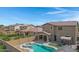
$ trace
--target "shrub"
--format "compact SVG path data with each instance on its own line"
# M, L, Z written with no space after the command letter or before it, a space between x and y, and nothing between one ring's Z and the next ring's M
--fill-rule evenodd
M15 39L19 39L21 37L17 36L16 35Z
M6 46L4 45L0 45L0 52L5 52L6 50Z
M10 38L6 36L6 37L1 38L6 41L9 41L10 39Z
M6 49L6 46L4 45L0 45L0 49Z

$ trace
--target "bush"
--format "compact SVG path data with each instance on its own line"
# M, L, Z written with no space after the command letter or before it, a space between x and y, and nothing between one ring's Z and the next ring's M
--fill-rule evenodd
M6 41L8 41L12 39L16 39L28 37L31 37L33 35L27 35L25 36L21 34L21 35L16 34L8 35L3 34L5 35L1 34L0 34L0 39L2 39Z
M17 36L17 34L14 34L10 35L6 35L9 37L13 37Z
M16 35L15 39L19 39L21 37L17 36Z
M6 36L6 37L1 38L6 41L9 41L10 39L10 38Z
M6 49L6 46L4 45L0 45L0 49Z
M5 52L6 50L6 46L4 45L0 45L0 52Z

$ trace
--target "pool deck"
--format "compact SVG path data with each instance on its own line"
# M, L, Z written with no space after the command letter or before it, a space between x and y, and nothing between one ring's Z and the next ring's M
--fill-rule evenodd
M6 41L6 43L15 48L19 51L22 52L29 52L29 49L24 49L19 46L24 43L33 42L34 38L35 37L31 37L29 38L23 38L15 40ZM56 46L49 46L45 44L43 44L49 47L55 48L57 50L58 49L58 51L55 52L74 52L76 51L71 48L72 47L67 46L63 46L63 47L59 49L55 47ZM14 52L15 52L15 51L14 50Z
M46 44L42 44L51 48L53 48L57 50L58 48L54 46L48 45L48 43L44 43Z
M57 50L57 52L78 52L74 49L73 49L71 45L70 46L66 45L62 47Z

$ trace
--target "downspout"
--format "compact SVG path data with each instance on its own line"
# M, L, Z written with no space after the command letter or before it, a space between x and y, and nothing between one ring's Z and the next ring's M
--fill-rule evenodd
M77 25L79 24L76 24L75 33L75 39L76 43L75 41L76 44L75 44L77 48L77 38L78 26Z

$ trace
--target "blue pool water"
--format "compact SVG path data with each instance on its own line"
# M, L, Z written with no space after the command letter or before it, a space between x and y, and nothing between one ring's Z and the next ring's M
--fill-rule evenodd
M32 48L34 52L55 52L57 50L53 48L52 48L42 45L36 44L32 44Z

